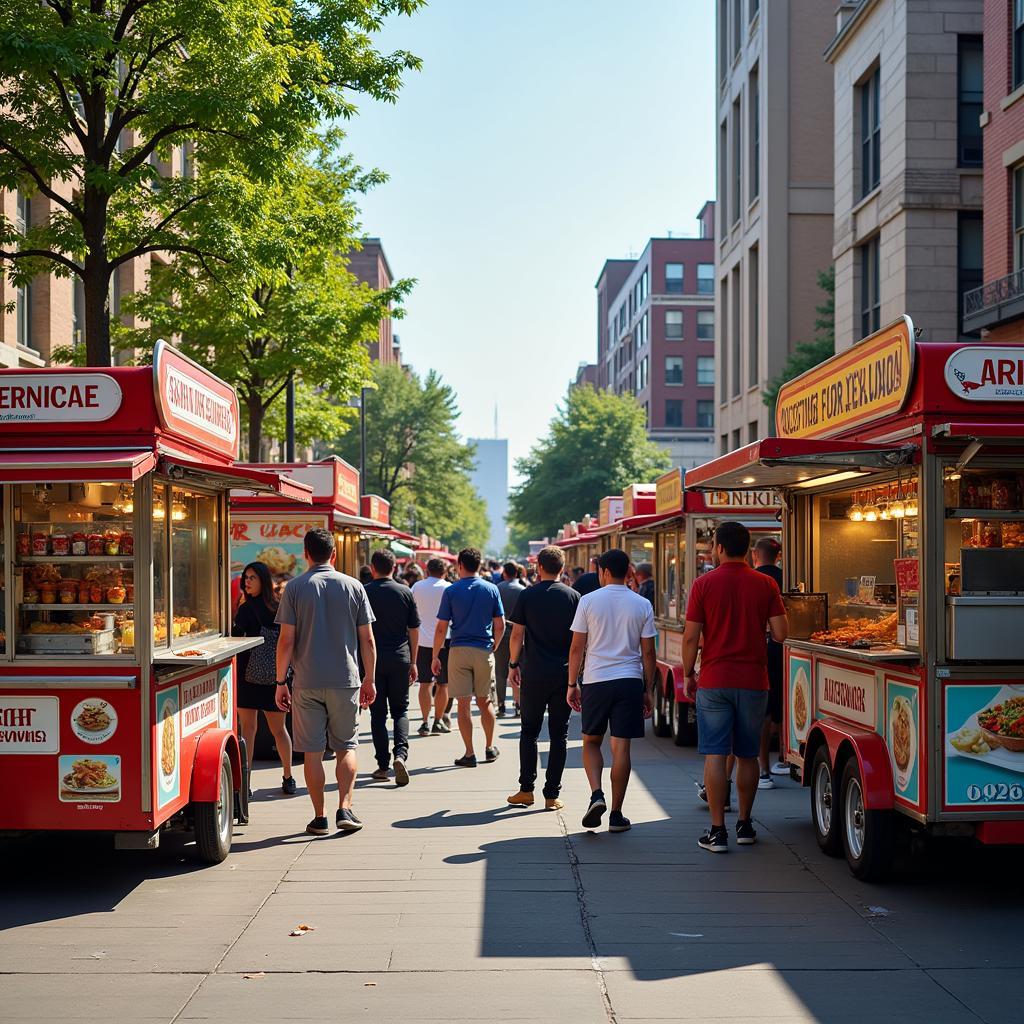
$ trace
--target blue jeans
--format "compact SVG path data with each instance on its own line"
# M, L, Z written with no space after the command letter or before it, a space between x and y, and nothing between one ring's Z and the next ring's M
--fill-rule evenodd
M698 752L707 755L727 755L731 753L741 758L755 758L759 754L762 729L766 714L769 694L767 690L753 690L738 688L709 688L697 690L696 708L698 731Z

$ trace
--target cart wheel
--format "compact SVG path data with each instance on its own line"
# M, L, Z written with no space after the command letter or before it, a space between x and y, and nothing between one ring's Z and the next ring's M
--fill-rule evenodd
M889 870L893 849L893 819L891 811L867 810L864 805L863 786L856 757L850 757L843 768L841 787L841 809L842 837L846 858L851 871L858 878L864 881L880 881Z
M195 840L201 858L208 863L220 863L225 859L230 851L233 832L232 820L233 802L233 781L231 765L226 751L222 756L218 799L214 802L194 802L193 807Z
M841 824L837 798L838 792L835 782L832 765L827 745L818 748L812 763L810 792L811 804L811 817L817 842L821 850L828 856L837 857L841 855L842 849Z
M689 708L693 706L673 700L670 707L671 715L670 719L672 740L676 746L694 746L697 741L697 734L696 723L689 723Z
M245 825L249 823L249 798L251 767L248 758L248 751L244 738L239 735L238 740L240 751L240 760L242 768L242 777L240 786L234 795L234 817L236 824Z
M667 698L663 698L657 688L654 703L654 708L652 718L652 729L655 736L664 738L671 734L671 725L665 714Z

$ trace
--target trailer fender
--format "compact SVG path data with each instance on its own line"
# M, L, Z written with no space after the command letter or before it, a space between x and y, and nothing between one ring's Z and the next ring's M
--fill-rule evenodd
M231 766L235 791L240 787L242 777L240 753L237 738L232 731L221 729L209 729L199 737L193 764L190 798L193 802L214 802L218 799L222 756L227 751Z
M802 781L805 786L810 784L809 774L818 746L827 745L836 778L838 778L841 764L850 756L856 757L863 786L865 806L867 810L888 810L894 807L894 786L888 750L879 734L830 719L815 721L807 738Z
M663 696L667 696L671 693L675 703L692 703L691 699L685 696L683 691L684 685L684 675L682 665L658 661L659 675L662 681Z

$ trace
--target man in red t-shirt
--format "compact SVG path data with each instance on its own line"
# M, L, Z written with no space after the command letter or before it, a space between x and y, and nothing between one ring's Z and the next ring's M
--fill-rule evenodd
M737 757L737 787L739 795L738 844L751 846L757 838L750 819L758 781L758 757L769 692L766 639L768 632L780 643L788 636L788 622L778 586L772 578L755 571L746 562L751 540L749 530L738 522L723 522L715 531L713 555L716 569L696 580L690 589L683 640L684 692L689 697L696 695L699 752L706 756L704 775L712 826L698 839L698 845L712 852L726 852L729 846L723 818L728 788L726 761L730 752ZM699 647L702 653L699 681L693 676Z

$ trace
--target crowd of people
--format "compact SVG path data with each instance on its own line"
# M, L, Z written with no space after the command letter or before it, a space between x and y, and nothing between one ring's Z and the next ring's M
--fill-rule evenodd
M464 749L453 767L470 770L499 760L495 720L512 713L520 718L518 789L506 799L510 806L532 807L538 771L538 742L546 716L549 749L542 791L546 809L559 811L571 714L581 713L584 769L591 792L581 824L596 830L607 813L610 833L632 828L623 808L631 773L630 741L642 737L655 700L657 671L653 570L649 564L632 565L626 552L614 549L569 572L561 549L551 545L538 552L535 568L484 560L478 549L463 548L453 568L437 557L400 573L392 551L376 550L358 580L336 570L334 537L324 529L313 529L303 539L308 570L275 594L269 570L259 561L245 567L234 635L261 636L266 643L239 659L239 724L248 750L252 751L259 713L264 713L282 762L282 792L293 795L292 749L303 755L305 783L314 811L306 832L326 836L324 751L333 751L339 799L334 826L345 832L363 828L353 807L360 711L368 708L376 767L370 778L404 787L410 783L409 694L418 686L419 737L451 733L453 710ZM731 809L734 776L738 799L737 844L755 843L752 809L757 790L772 785L769 752L772 729L781 716L781 644L789 629L781 598L778 541L764 539L754 546L742 523L721 523L714 536L714 570L694 581L688 597L683 645L685 692L696 704L699 752L706 758L700 795L708 804L710 824L697 843L712 853L729 849L724 814ZM610 803L604 790L604 737L610 736Z

